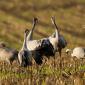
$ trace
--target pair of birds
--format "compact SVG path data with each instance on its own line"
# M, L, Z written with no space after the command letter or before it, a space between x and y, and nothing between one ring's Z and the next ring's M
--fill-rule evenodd
M34 59L37 64L40 65L42 64L43 56L46 56L48 58L51 56L55 56L55 53L58 52L59 52L59 53L61 57L61 53L62 49L66 47L67 45L67 43L64 37L60 34L58 26L56 24L55 19L53 16L51 19L53 24L55 27L55 32L50 36L46 38L43 38L39 40L33 40L32 36L33 38L33 32L36 24L38 20L37 18L34 18L33 22L33 26L31 30L29 32L27 28L25 31L24 36L24 40L23 45L21 49L18 54L18 57L20 65L25 67L32 63L32 55Z

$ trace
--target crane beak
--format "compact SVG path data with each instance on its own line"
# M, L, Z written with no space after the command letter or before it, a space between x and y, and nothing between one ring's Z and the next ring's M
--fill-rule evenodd
M53 15L51 18L52 23L54 24L55 18Z

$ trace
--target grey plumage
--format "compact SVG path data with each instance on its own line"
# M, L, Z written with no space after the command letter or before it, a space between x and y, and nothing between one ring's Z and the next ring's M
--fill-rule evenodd
M76 47L72 50L68 49L66 51L67 55L69 51L70 52L71 50L71 56L73 57L77 57L79 59L81 58L85 58L85 48L81 47Z
M53 24L58 31L58 45L57 43L58 50L57 50L59 53L61 57L61 53L62 49L66 47L67 46L67 42L63 36L61 35L58 27L55 21L55 18L53 16L52 19L51 19ZM55 34L54 32L52 36L55 36L56 32Z
M0 61L5 61L9 63L10 64L12 64L13 61L16 60L18 55L18 51L14 49L7 47L4 43L1 47L1 43L0 46Z
M24 33L24 40L23 45L21 49L18 54L18 58L20 65L20 66L27 67L27 66L32 64L31 57L32 59L31 53L27 48L27 42L26 44L27 40L27 35L29 31L26 29Z

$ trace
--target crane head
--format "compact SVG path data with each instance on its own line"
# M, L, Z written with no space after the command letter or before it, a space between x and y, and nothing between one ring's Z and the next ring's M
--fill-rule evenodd
M51 18L52 23L55 27L58 31L59 29L55 21L55 17L53 15Z
M27 28L25 31L26 37L28 35L29 31Z
M38 18L34 17L33 20L34 23L37 23L38 22Z

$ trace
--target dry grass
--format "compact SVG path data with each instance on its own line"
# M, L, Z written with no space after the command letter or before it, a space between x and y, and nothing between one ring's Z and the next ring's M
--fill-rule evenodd
M62 61L62 71L59 66L60 59L57 54L57 57L56 55L55 63L56 63L54 68L54 60L55 59L51 58L48 60L47 61L44 65L43 63L42 65L37 67L34 61L33 60L33 65L26 68L19 67L18 63L16 62L14 62L12 66L7 65L6 63L2 64L0 64L0 79L1 85L10 85L14 84L19 85L84 85L85 83L84 84L85 80L85 70L84 72L85 67L84 62L85 64L85 59L84 61L81 66L81 60L78 60L76 64L76 68L75 65L75 61L69 56L68 56L64 53L63 52ZM43 62L45 62L44 60Z

